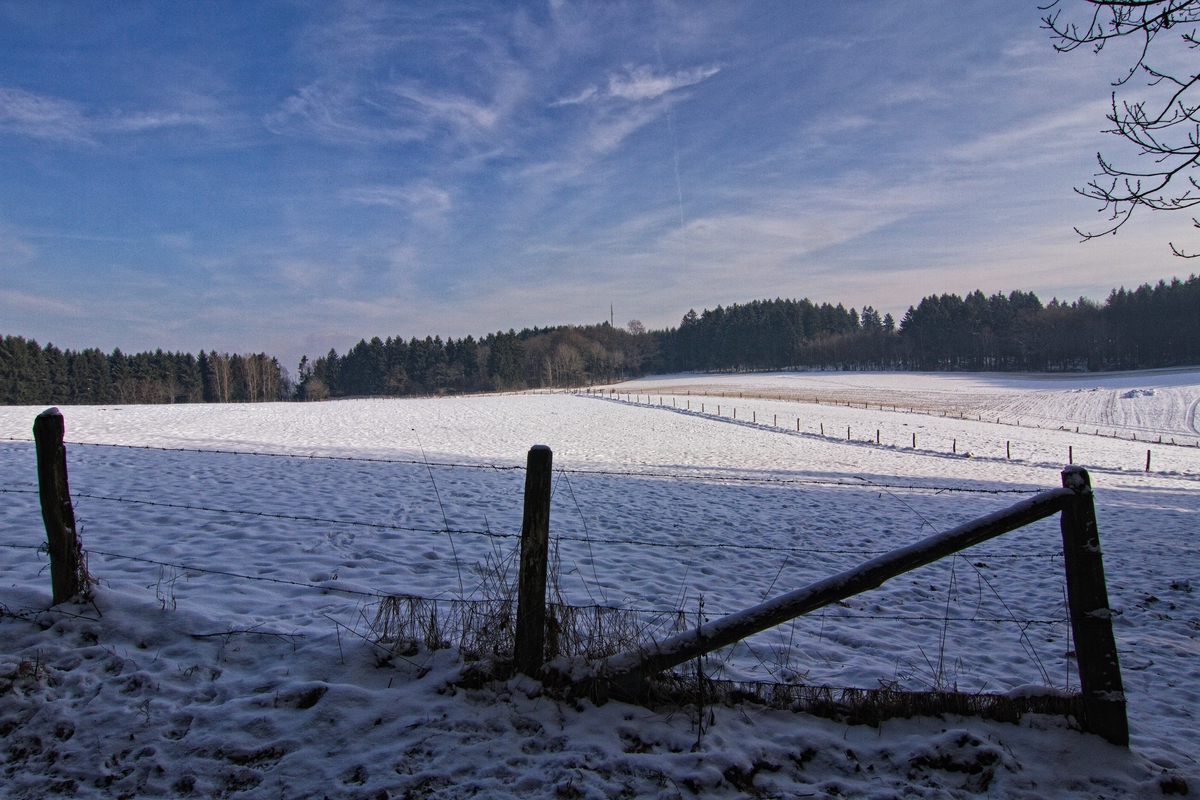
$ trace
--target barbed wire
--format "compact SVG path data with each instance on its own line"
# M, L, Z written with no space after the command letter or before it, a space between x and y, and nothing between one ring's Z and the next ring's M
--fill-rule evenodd
M460 529L437 527L426 528L391 524L256 511L229 509L73 492L75 498L223 514L351 526L442 535L446 533L479 536L496 539L517 539L521 535L514 533L499 533L488 530ZM713 542L658 542L628 538L597 538L585 536L557 535L551 538L559 541L669 549L721 549L823 555L855 555L868 556L885 554L890 550L853 548L835 549ZM979 557L1015 559L1055 558L1062 555L1060 551L1029 553L984 553ZM37 490L0 488L0 494L38 494Z
M575 475L589 475L617 477L657 478L741 483L826 486L852 488L885 488L916 491L931 491L935 493L1001 494L1034 494L1044 489L1038 488L1016 488L994 489L913 484L884 484L857 477L853 480L773 477L746 475L729 475L700 472L667 472L648 470L627 470L572 468L559 467L554 471ZM166 452L198 453L258 457L408 465L412 466L487 470L504 472L525 470L525 465L475 464L448 462L427 462L418 460L298 454L194 448L172 448L157 446L83 442L64 442L72 446L105 447ZM32 439L0 437L0 440L24 443L34 443Z
M871 482L867 479L856 477L854 481L748 476L730 476L699 473L671 473L611 470L592 470L563 468L561 471L572 474L612 476L650 477L771 484L785 484L827 486L867 489L884 488L908 490L931 491L937 493L1006 494L1036 494L1044 489L990 489L961 487L927 486L916 484L887 484Z
M115 497L76 492L72 492L72 498L97 500L178 509L298 521L357 526L400 531L443 534L448 533L478 535L496 538L517 538L520 534L506 534L479 530L404 526L388 523L380 523L268 512L229 509L119 497ZM35 490L6 489L0 488L0 493L25 494L39 494Z
M1003 623L1029 625L1035 624L1054 625L1070 622L1068 618L1030 619L1015 619L1011 617L998 618L971 617L899 615L843 614L837 613L826 614L826 620L833 619L856 619L906 621L933 621L940 622Z
M64 441L65 445L92 447L105 447L140 450L250 456L304 460L319 460L392 464L500 471L517 471L525 469L524 465L510 465L428 462L412 459L397 459L269 452L228 450L216 448L191 448L105 443ZM0 437L0 440L25 443L34 443L33 438Z
M487 600L463 600L450 596L432 597L417 595L367 591L331 586L326 583L312 583L258 575L258 576L198 566L88 548L85 553L134 562L172 568L188 572L217 575L244 580L286 585L315 590L379 599L394 597L431 602L492 602ZM909 615L879 615L856 613L839 613L836 611L821 615L827 619L858 619L892 621L932 621L943 622L948 619L943 616ZM684 608L662 609L590 604L579 606L566 606L574 609L630 612L652 615L671 615L689 613ZM1066 618L1052 619L1031 618L1027 619L972 617L949 617L948 621L987 624L996 623L1037 624L1054 625L1068 622ZM27 545L16 543L0 543L0 547L14 549L43 550L44 546ZM735 612L712 610L705 614L706 619L723 617ZM819 619L817 614L808 614L809 619Z
M830 549L723 543L657 542L629 539L605 539L565 536L552 537L564 541L589 542L593 544L626 545L634 546L673 549L725 549L826 555L881 555L892 551L879 549ZM1056 552L1022 553L993 553L977 554L982 558L1008 558L1015 559L1056 558L1062 555L1061 551Z

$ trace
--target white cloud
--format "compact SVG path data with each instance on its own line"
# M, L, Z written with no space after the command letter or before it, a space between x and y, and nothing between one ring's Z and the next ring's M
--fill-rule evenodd
M264 116L264 124L271 132L279 134L310 134L326 140L339 141L399 142L423 139L426 132L411 126L395 124L393 120L365 120L360 96L351 84L322 80L303 86L294 94L283 101L279 108Z
M577 105L604 99L635 101L653 100L675 90L697 84L719 72L719 66L701 67L678 71L673 74L658 74L649 66L644 65L636 67L627 67L624 75L610 75L607 87L602 90L595 85L589 86L576 95L551 102L550 107Z
M576 95L571 97L563 98L549 104L552 107L556 107L586 103L596 97L598 90L596 86L589 86Z
M117 116L107 120L98 121L98 127L121 132L137 132L162 128L190 125L202 125L208 123L205 118L179 112L147 112L124 116Z
M35 246L24 237L6 231L0 228L0 263L11 265L15 262L27 262L33 259L37 254Z
M65 100L37 95L20 89L0 88L0 131L59 141L90 142L89 125L79 105Z
M486 131L494 128L500 116L498 109L492 106L480 103L463 96L450 94L438 95L424 92L413 85L393 87L392 92L419 110L425 122L443 124L466 131Z
M593 153L604 154L613 151L630 135L659 116L660 110L656 108L635 108L626 112L610 116L596 122L590 129L587 140L587 149Z
M292 258L282 258L277 261L276 268L277 275L288 285L294 288L305 289L312 289L325 283L332 268L327 264L306 259Z
M449 129L455 133L455 142L471 142L495 136L524 94L526 79L519 69L501 70L496 79L496 88L489 100L481 101L460 93L428 91L414 81L388 85L364 87L355 82L326 78L302 87L263 119L268 130L282 134L305 134L336 142L397 143L432 140L439 131Z
M720 71L720 67L698 67L688 70L679 71L671 75L656 75L649 66L640 66L629 70L626 76L610 76L607 96L634 101L654 99L674 90L699 83Z
M191 248L194 242L193 237L190 232L177 232L173 233L160 233L154 238L161 246L175 250L187 250Z
M1093 101L1029 119L1017 121L1006 127L977 137L950 149L947 155L955 160L986 164L1005 163L1011 165L1015 160L1026 164L1059 159L1066 153L1086 152L1087 140L1094 142L1099 128L1109 107L1107 102Z
M414 220L429 227L440 225L453 207L453 202L450 192L430 182L425 181L401 186L377 185L362 185L345 190L342 194L344 200L354 204L370 206L381 206L409 213Z
M103 115L92 114L82 105L68 100L35 94L24 90L0 87L0 131L55 141L94 144L96 135L107 133L136 133L160 129L192 125L205 126L213 124L213 120L206 115L176 111L154 111L126 114L115 112Z
M554 101L550 106L590 106L591 110L575 137L568 139L569 144L554 159L530 165L523 169L523 174L541 192L571 181L588 172L600 157L616 151L629 136L661 116L669 107L670 100L663 97L672 91L699 83L720 71L720 67L714 66L698 67L669 74L656 73L650 66L627 67L624 75L611 75L607 87L589 86L576 95Z
M25 315L34 313L76 317L84 316L85 312L84 307L80 304L9 289L2 289L0 293L0 305L7 307L15 315Z

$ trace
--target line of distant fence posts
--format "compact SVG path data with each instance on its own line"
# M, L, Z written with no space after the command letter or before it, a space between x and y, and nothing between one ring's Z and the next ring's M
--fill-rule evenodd
M1060 517L1070 619L1075 642L1082 698L1081 728L1122 746L1128 746L1129 735L1121 673L1113 633L1090 478L1085 468L1070 465L1062 471L1063 488L1043 492L1006 508L877 557L854 568L658 642L651 642L596 663L585 679L573 678L562 663L544 663L547 610L547 570L553 457L549 446L535 445L527 455L513 665L517 671L581 693L638 700L648 679L659 673L810 612L877 587L892 578L1057 513ZM40 413L33 424L41 506L47 537L54 605L86 595L90 587L70 499L67 475L63 416L56 407Z
M1147 448L1144 472L1151 472L1151 450ZM1012 450L1011 441L1006 440L1006 459L1012 459ZM1073 446L1068 446L1068 464L1073 464ZM632 402L631 397L637 397L637 403L640 404L641 394L633 395L625 393L627 402ZM912 449L917 449L917 433L912 432ZM877 428L875 440L875 444L881 444L881 431ZM957 454L957 439L952 439L952 454ZM796 425L796 431L801 432L801 419L797 416ZM851 442L851 427L847 426L846 440ZM732 419L737 420L737 407L732 407ZM773 417L772 427L778 427L778 414ZM757 424L756 412L752 412L751 424ZM819 429L821 436L825 435L824 424L820 423ZM619 401L620 393L610 389L610 394L614 394ZM1169 444L1177 446L1190 446L1185 444L1176 445L1172 438ZM717 405L717 416L721 416L721 406ZM672 408L677 408L674 397L672 396ZM647 395L647 404L651 404L651 395ZM701 414L705 409L705 404L701 402ZM686 410L691 411L689 399ZM1135 433L1130 441L1137 441ZM1200 447L1200 439L1198 439L1195 447ZM884 404L879 404L880 410L884 410ZM1161 435L1157 443L1163 444ZM864 410L868 407L868 403L863 403ZM661 395L658 404L663 405ZM589 388L588 394L596 392ZM820 404L815 397L813 403ZM1021 427L1018 419L1016 427ZM1080 432L1077 425L1076 433ZM909 408L910 414L914 409ZM958 418L963 419L962 413ZM892 406L893 412L897 408ZM997 425L1001 420L997 418ZM845 403L849 407L849 401Z

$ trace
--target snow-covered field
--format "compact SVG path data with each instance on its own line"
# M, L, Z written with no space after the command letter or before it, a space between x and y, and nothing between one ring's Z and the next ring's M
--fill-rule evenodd
M1161 781L1177 776L1197 786L1200 568L1194 536L1200 516L1199 370L1095 376L1023 376L812 373L663 377L620 385L620 398L550 394L275 405L64 407L68 446L71 489L97 588L95 604L51 610L40 515L32 443L0 441L0 733L5 754L3 795L297 797L918 796L1161 797ZM1020 726L960 718L893 720L873 729L749 706L713 709L701 731L695 710L656 711L620 704L566 706L541 695L527 678L475 692L447 688L461 666L452 650L382 663L362 638L378 592L449 600L482 596L482 575L517 546L526 450L537 442L553 447L556 473L551 515L566 602L713 616L737 610L1056 485L1068 455L1091 470L1132 732L1130 752L1073 731L1064 720L1030 715ZM1078 688L1064 611L1061 539L1052 517L711 657L705 670L718 677L842 686L999 692ZM0 437L27 441L36 408L1 408Z

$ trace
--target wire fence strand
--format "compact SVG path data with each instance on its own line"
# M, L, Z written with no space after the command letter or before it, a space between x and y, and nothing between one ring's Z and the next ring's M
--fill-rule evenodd
M520 534L496 532L489 530L404 526L394 524L288 514L220 508L73 492L73 498L213 513L295 521L443 535L447 533L461 535L479 536L494 539L518 539ZM723 542L659 542L630 538L598 538L586 536L558 535L551 538L558 541L608 545L687 550L706 549L770 552L821 555L853 555L868 556L881 555L891 551L881 549L849 548L838 549L805 547L790 547ZM987 553L983 558L1024 559L1055 558L1061 556L1061 551L1025 553ZM38 494L37 490L0 488L0 494Z
M121 560L177 569L187 573L211 574L243 580L286 585L318 591L379 599L395 597L432 602L447 601L461 602L458 598L448 595L433 597L404 593L371 592L334 586L324 583L315 583L241 573L96 549L88 548L85 553ZM825 619L852 619L926 622L931 621L942 622L948 619L943 616L921 615L882 615L834 611L823 615ZM1056 625L1068 622L1066 618L1028 618L973 617L948 617L949 622L992 624ZM594 609L631 612L650 615L676 614L685 612L683 608L666 609L591 604L580 606L566 606L575 609ZM0 543L2 548L42 551L45 546L14 543ZM705 611L706 618L723 617L733 612L714 609Z
M889 484L873 482L866 478L840 479L795 478L749 475L738 475L704 472L666 472L658 470L631 470L591 469L578 467L560 468L555 471L575 475L588 475L618 477L653 478L715 482L821 486L859 488L884 488L941 493L990 494L994 495L1017 494L1036 494L1042 488L992 488L911 484ZM421 460L304 454L193 448L174 448L158 446L86 442L64 442L73 446L120 448L124 449L291 459L312 461L320 460L460 469L471 469L504 472L525 470L524 464L513 465L482 463L442 462L426 462ZM22 443L33 443L32 439L0 436L0 440Z

